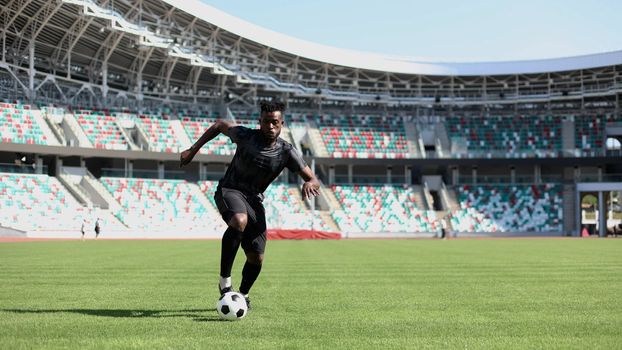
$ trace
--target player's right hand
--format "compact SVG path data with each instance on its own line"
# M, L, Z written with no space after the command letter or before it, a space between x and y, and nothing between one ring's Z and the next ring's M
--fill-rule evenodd
M185 150L186 151L181 152L180 159L180 168L190 163L194 156L193 152L189 149Z

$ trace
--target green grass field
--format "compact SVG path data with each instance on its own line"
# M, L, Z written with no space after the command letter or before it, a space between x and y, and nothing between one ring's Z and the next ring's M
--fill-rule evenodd
M104 348L186 349L365 348L434 348L609 349L622 348L622 239L505 239L501 240L405 240L269 241L263 272L251 293L254 310L240 322L220 321L216 313L219 241L75 241L0 243L0 349L81 349ZM238 287L243 259L240 253L234 269L234 287Z

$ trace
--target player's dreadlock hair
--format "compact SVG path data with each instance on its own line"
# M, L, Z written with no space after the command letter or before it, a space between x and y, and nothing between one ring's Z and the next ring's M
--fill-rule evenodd
M283 114L285 110L285 104L282 102L278 100L272 100L270 101L261 101L260 106L261 114L274 112L279 111Z

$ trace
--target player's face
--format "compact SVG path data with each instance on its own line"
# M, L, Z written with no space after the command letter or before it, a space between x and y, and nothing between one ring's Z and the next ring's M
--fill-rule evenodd
M284 123L282 115L280 111L274 112L267 112L262 114L259 120L260 124L260 129L262 133L268 140L272 141L277 139L280 134L282 127Z

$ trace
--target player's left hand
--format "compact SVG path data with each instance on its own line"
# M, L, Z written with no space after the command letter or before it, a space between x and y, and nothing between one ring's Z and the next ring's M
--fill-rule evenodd
M303 200L306 200L319 195L319 186L316 185L310 182L305 182L302 187L302 194Z
M191 149L190 149L183 151L180 156L180 168L190 163L194 156L194 154Z

